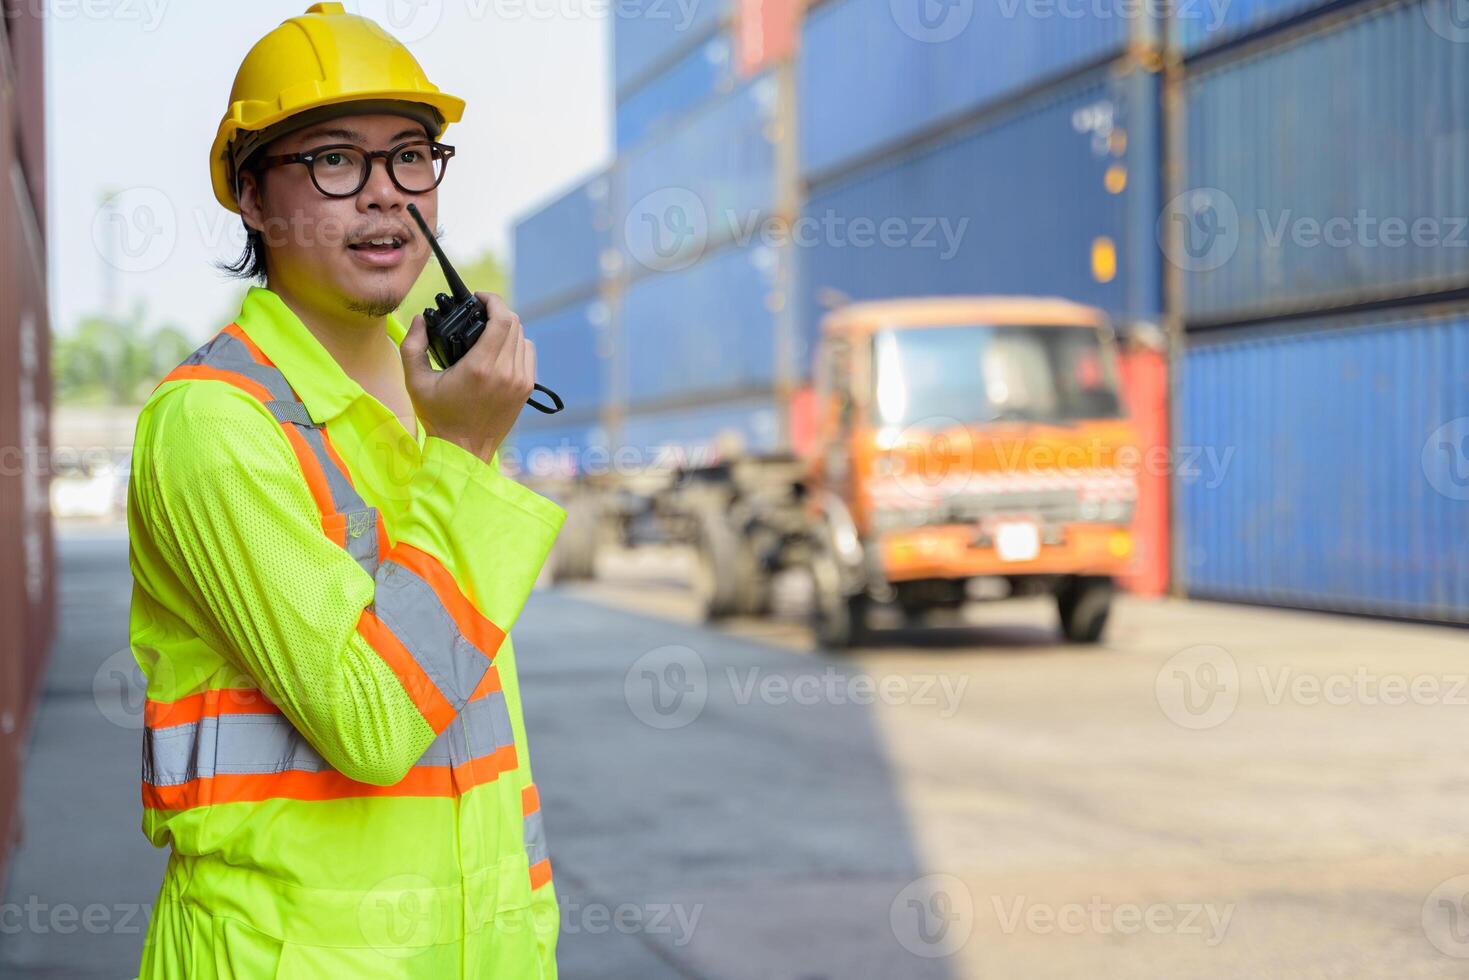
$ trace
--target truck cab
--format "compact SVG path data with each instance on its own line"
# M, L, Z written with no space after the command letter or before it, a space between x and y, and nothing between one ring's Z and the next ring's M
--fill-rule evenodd
M812 535L813 624L821 644L839 649L862 641L874 605L895 605L910 619L937 607L957 608L969 600L1044 594L1055 596L1062 632L1072 642L1095 643L1103 636L1117 575L1126 569L1134 549L1129 527L1136 499L1136 444L1118 391L1115 338L1105 316L1096 309L1057 299L979 296L901 299L851 304L830 312L822 322L815 365L814 438L806 449L805 508Z

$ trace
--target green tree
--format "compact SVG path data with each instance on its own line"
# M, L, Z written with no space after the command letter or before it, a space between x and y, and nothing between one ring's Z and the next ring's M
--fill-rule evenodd
M96 315L85 317L72 332L56 337L53 346L53 372L57 401L64 404L110 405L135 405L141 403L158 380L184 358L195 346L179 328L171 324L151 328L146 325L144 310L139 306L127 317Z
M506 272L492 251L487 250L468 262L461 262L451 256L455 269L471 291L495 292L508 298ZM420 277L395 314L400 321L407 325L426 308L434 306L434 296L441 292L449 292L448 285L436 260L431 257Z

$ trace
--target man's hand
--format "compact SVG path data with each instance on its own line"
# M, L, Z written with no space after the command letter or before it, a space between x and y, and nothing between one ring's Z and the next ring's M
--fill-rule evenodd
M457 363L443 371L435 371L428 360L426 327L421 315L415 317L401 345L406 384L415 409L429 435L454 443L487 463L515 423L535 385L535 350L533 342L525 338L520 319L497 293L476 292L476 297L485 304L489 319L482 335Z

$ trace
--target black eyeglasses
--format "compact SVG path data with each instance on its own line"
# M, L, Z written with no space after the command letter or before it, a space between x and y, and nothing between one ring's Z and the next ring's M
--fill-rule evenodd
M420 194L433 189L442 181L449 160L456 150L453 146L429 140L410 140L386 150L368 151L354 144L331 144L296 153L266 156L256 165L260 169L295 163L305 164L317 191L328 197L350 197L361 191L370 178L373 158L383 158L392 183L405 193Z

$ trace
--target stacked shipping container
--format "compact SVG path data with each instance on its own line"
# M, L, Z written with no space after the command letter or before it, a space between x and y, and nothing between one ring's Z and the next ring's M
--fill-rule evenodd
M0 366L5 378L0 384L0 554L7 556L0 572L0 873L17 829L14 823L24 743L52 633L54 596L53 555L46 476L49 456L49 328L45 290L43 235L44 196L42 30L41 15L7 2L0 24L0 206Z
M1461 297L1469 281L1469 48L1446 0L1370 1L1316 8L1280 2L1232 19L1212 35L1183 33L1187 51L1176 95L1180 181L1159 228L1174 269L1173 304L1181 327L1175 413L1180 448L1197 463L1178 472L1176 572L1191 595L1469 622L1469 593L1458 549L1469 527L1469 494L1464 493L1469 349Z
M879 296L1002 291L1059 295L1102 306L1123 326L1163 316L1173 329L1177 587L1201 595L1469 620L1446 550L1455 538L1459 457L1469 445L1443 436L1462 418L1448 393L1466 370L1456 353L1457 307L1469 291L1469 35L1445 0L1276 0L1176 3L1166 25L1149 19L1150 4L929 4L899 0L823 0L806 9L797 45L760 36L777 58L750 57L741 25L763 25L778 0L687 6L648 4L614 20L619 156L608 177L611 238L603 237L601 360L565 360L603 374L581 389L601 411L532 426L540 438L697 450L727 431L758 451L789 446L788 398L805 381L824 294ZM1325 436L1346 431L1352 407L1374 423L1352 453ZM1440 394L1422 416L1384 393L1408 385ZM578 252L594 238L586 223L546 247ZM1382 570L1415 562L1430 575L1388 586ZM1331 415L1289 397L1326 388L1336 400ZM591 330L546 326L545 335L583 344ZM537 216L521 227L519 240L535 239ZM1418 466L1380 473L1421 451ZM1306 481L1279 454L1295 452Z

